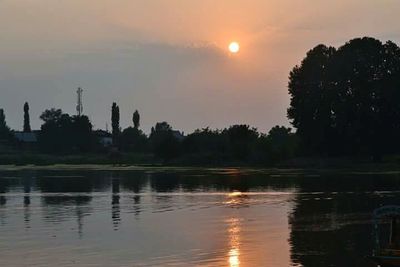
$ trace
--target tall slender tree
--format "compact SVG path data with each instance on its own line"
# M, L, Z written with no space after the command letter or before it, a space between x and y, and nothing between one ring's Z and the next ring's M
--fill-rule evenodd
M0 109L0 140L3 139L5 140L6 139L10 140L12 138L11 136L11 132L9 128L6 123L6 119L5 114L3 109Z
M2 109L0 109L0 129L2 129L8 126L6 124L4 110Z
M24 120L23 131L26 132L31 132L30 119L29 110L29 106L28 102L25 102L23 109L24 109Z
M132 118L135 130L136 128L137 130L140 126L140 115L137 109L133 114L133 118Z
M112 108L111 117L112 129L113 141L115 145L117 142L120 131L120 125L119 127L120 119L120 114L118 105L114 102L113 101Z

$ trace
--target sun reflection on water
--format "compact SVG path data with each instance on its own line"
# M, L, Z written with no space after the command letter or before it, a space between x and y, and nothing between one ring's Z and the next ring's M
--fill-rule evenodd
M229 243L230 249L228 253L228 257L229 267L239 267L240 265L240 220L237 218L232 218L228 220L229 227L228 231L229 235Z
M236 191L235 191L227 194L227 199L228 200L224 201L224 204L232 205L237 205L242 203L243 199L245 196L242 192Z
M235 191L228 194L229 197L235 197L243 195L241 194L243 193L239 191Z
M237 249L231 249L229 252L229 266L232 267L238 267L240 266L239 255L239 250Z

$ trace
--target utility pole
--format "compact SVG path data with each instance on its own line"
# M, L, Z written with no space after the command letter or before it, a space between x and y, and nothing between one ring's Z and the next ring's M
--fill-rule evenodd
M77 104L76 109L78 117L79 116L81 116L83 112L83 104L82 99L83 89L80 87L78 87L77 92Z

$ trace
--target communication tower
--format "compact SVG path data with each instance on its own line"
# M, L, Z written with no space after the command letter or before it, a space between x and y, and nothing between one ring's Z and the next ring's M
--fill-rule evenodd
M81 116L83 112L83 104L82 99L83 89L80 87L78 87L77 92L77 104L76 109L78 117L79 116Z

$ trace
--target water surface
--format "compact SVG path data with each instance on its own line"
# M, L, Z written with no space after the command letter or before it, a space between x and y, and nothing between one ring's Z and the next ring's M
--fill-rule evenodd
M384 204L400 204L400 176L396 173L309 172L301 171L264 171L231 169L215 170L175 170L145 169L132 171L100 170L16 170L0 172L0 266L222 266L237 267L260 266L369 266L365 258L371 251L373 245L371 211Z

